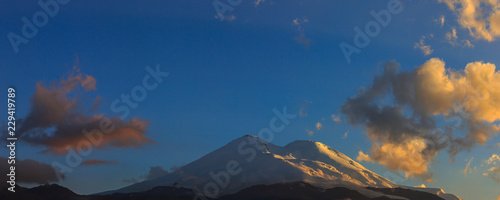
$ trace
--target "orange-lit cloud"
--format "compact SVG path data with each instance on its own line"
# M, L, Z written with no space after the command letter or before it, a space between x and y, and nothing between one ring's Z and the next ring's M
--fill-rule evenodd
M431 180L429 166L440 151L446 148L452 161L456 154L464 150L468 150L478 145L482 145L498 134L499 128L496 123L500 120L500 79L500 73L496 71L496 66L490 63L474 62L467 64L463 71L446 70L444 61L436 58L432 58L411 72L399 72L399 63L393 62L384 63L384 73L376 76L372 85L360 91L358 95L347 100L341 107L341 111L346 117L347 122L353 125L364 127L369 138L373 143L370 155L362 153L357 159L377 162L391 169L404 171L409 176L417 176L427 180ZM390 102L380 103L387 98L394 99ZM438 128L437 124L444 120L444 124Z
M80 73L78 69L74 67L74 71L66 78L61 81L45 87L41 82L36 84L35 92L31 99L31 107L30 111L26 117L18 120L19 126L17 133L18 137L25 142L34 146L42 146L46 148L43 152L49 152L55 154L63 154L72 148L76 150L85 149L92 147L102 149L108 147L129 147L140 148L142 144L154 142L144 136L148 122L142 119L134 118L128 121L125 121L117 117L105 117L104 113L100 114L89 114L96 110L99 105L100 97L97 97L90 109L85 109L81 104L79 97L87 91L96 90L96 79L91 76ZM102 130L104 125L107 130Z
M426 36L422 36L421 40L419 42L415 43L414 48L416 49L420 49L424 55L425 56L429 55L433 53L433 50L430 45L427 45L424 43L425 37Z
M318 121L315 125L316 129L319 130L323 127L321 123L319 122Z
M463 172L465 176L466 175L469 173L471 173L471 167L470 166L473 159L473 156L467 163L465 168Z
M500 183L500 158L497 154L493 154L489 159L485 161L487 167L490 167L486 170L488 171L482 174L485 176L487 176L491 178L495 181L499 183ZM499 163L496 162L498 161Z
M485 161L488 165L492 165L490 164L496 165L497 163L495 162L500 161L500 157L496 154L492 154L492 155L489 159Z
M106 165L114 164L118 163L115 161L111 161L95 159L88 159L90 160L86 160L81 163L81 165Z
M493 41L500 36L500 0L437 0L446 4L449 8L451 10L456 13L458 19L458 23L464 28L468 30L471 36L477 39L481 39L489 41Z
M458 38L456 28L453 27L451 31L447 33L446 32L445 38L450 44L454 46L457 45L457 40Z
M406 175L406 178L416 176L425 177L426 181L432 181L432 173L428 173L428 166L430 165L431 161L437 154L428 155L424 152L426 147L425 141L422 139L412 139L414 140L409 140L402 143L395 143L373 144L371 151L371 155L364 154L363 152L359 152L357 159L359 161L377 162L382 165L383 165L392 170L399 171L404 171Z
M444 15L441 15L438 20L437 18L435 21L440 24L441 27L443 27L446 20Z

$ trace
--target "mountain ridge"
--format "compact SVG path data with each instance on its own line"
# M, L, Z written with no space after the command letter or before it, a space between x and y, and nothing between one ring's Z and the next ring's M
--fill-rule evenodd
M216 198L200 197L194 190L186 188L167 186L158 186L144 192L132 193L117 193L109 195L79 195L64 187L56 184L38 186L33 188L25 188L18 186L19 192L13 193L6 190L0 191L0 199L19 200L24 200L28 199L33 200L191 200L195 199L210 200L252 200L256 199L263 200L320 200L343 199L370 200L399 200L403 199L410 200L444 200L440 196L427 192L402 188L365 188L373 193L369 195L364 192L352 188L342 187L337 187L324 189L302 182L291 182L289 183L280 183L268 185L254 185L232 194L227 195Z

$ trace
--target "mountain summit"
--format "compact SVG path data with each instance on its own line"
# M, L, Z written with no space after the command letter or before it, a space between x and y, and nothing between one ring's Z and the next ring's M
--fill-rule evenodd
M101 195L120 193L142 192L158 186L169 186L189 188L202 192L207 197L216 197L237 192L254 185L268 185L281 183L302 182L321 188L329 188L341 186L354 189L365 195L376 196L372 190L368 191L366 187L377 188L389 188L402 187L369 170L342 153L322 143L314 141L295 141L283 147L274 145L256 136L247 135L235 140L191 163L182 167L176 171L158 178L137 183L118 190L101 193Z

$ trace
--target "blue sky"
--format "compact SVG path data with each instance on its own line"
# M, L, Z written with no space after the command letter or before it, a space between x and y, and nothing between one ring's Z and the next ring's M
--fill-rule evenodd
M392 16L389 24L381 30L360 53L351 55L351 63L347 62L339 46L343 41L353 45L354 27L363 27L375 18L369 12L387 9L387 1L271 1L244 1L225 14L223 22L218 17L212 1L90 1L82 2L72 1L59 7L58 13L48 21L28 43L19 45L19 52L15 53L7 35L11 32L21 35L22 17L30 18L41 9L35 1L0 2L0 29L4 37L0 40L2 88L15 87L17 92L17 117L22 118L29 114L31 105L30 100L39 82L47 87L68 75L76 63L81 72L96 79L96 90L76 94L84 107L89 107L98 95L103 99L96 113L103 113L107 117L118 116L110 108L111 103L137 86L148 73L145 66L158 66L170 74L156 89L147 92L147 96L130 114L126 121L134 117L147 120L149 124L144 136L156 142L136 148L108 147L104 150L96 149L83 159L113 160L116 164L77 166L60 184L80 193L87 194L127 186L123 179L140 177L148 172L151 166L161 166L166 169L188 163L244 134L257 134L259 130L266 127L273 116L272 108L280 110L286 105L288 112L298 114L302 110L307 116L297 117L280 133L276 133L273 143L283 145L295 140L317 140L334 148L355 159L360 151L369 152L372 145L363 126L353 126L340 111L340 107L362 87L370 86L376 74L382 74L384 62L398 61L401 71L412 71L432 58L442 59L449 70L462 71L469 62L481 61L496 64L500 63L498 42L475 37L458 21L460 13L437 1L402 1L403 11ZM482 174L487 169L483 162L499 151L499 137L493 137L483 144L460 152L452 164L446 150L441 151L430 166L436 180L433 184L416 177L405 180L400 184L413 186L423 184L429 187L438 187L466 199L495 199L498 195L499 183ZM32 159L42 163L65 162L65 156L41 152L45 146L25 143L21 140L17 152L20 159ZM376 162L359 162L378 174L397 173ZM424 37L424 45L429 45L433 52L428 56L414 46ZM471 156L477 169L465 175L463 170ZM452 29L456 30L458 44L453 44L445 37ZM468 39L475 47L466 47L461 43ZM309 39L308 45L298 42L296 38ZM340 116L341 122L333 122L332 115ZM315 126L319 121L324 127L318 131ZM442 16L446 19L442 26L439 20Z

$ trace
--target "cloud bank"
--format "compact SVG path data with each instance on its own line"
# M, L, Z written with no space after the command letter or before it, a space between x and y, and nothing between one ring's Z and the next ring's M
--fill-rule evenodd
M168 174L169 173L168 170L167 170L160 166L153 166L149 169L148 173L137 178L126 178L121 181L129 184L133 184L142 181L150 180L161 177ZM177 170L177 167L172 167L173 172L174 171Z
M17 159L15 164L16 172L16 182L25 183L29 183L44 184L54 182L59 182L58 174L62 180L65 176L54 169L51 165L43 163L33 160L29 159L23 160ZM0 157L0 172L3 176L8 178L4 175L10 172L9 168L11 165L7 163L7 158L3 157ZM2 182L1 184L6 184L6 182Z
M61 81L55 82L47 86L40 82L36 84L35 92L31 98L31 107L27 116L17 121L19 128L16 135L25 142L33 146L41 146L46 148L43 152L58 154L64 154L71 148L76 149L87 148L91 145L96 148L103 149L107 147L129 147L140 148L143 144L154 142L145 137L146 129L148 122L144 120L136 118L126 121L117 117L111 117L105 118L104 113L96 114L95 112L102 97L98 96L92 105L88 110L82 105L84 102L80 96L90 91L96 90L96 79L91 76L83 74L75 67L73 72ZM103 126L107 128L104 133L99 133Z
M393 61L383 64L384 70L382 74L375 76L373 83L366 88L361 89L357 95L348 99L341 107L341 113L346 116L346 121L351 125L363 127L373 145L370 154L359 153L358 160L363 161L377 162L392 170L404 171L407 177L417 176L427 181L433 181L430 166L440 151L447 149L452 161L456 154L464 150L469 150L477 145L482 145L498 134L499 128L496 124L500 119L500 77L500 73L495 71L495 65L490 63L474 62L467 64L463 71L456 71L445 68L445 62L437 58L433 58L410 72L399 72L399 64Z

